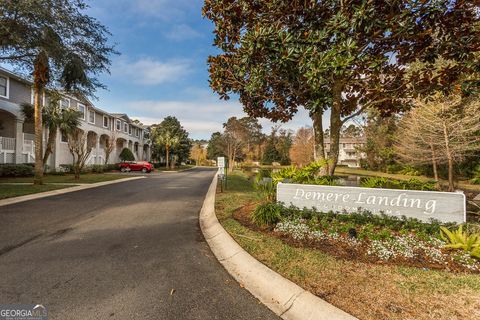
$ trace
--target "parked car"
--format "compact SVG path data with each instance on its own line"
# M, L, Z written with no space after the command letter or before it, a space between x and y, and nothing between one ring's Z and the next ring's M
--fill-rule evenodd
M153 169L153 165L150 163L146 161L127 161L119 164L120 170L122 172L138 171L142 171L144 173L150 173Z

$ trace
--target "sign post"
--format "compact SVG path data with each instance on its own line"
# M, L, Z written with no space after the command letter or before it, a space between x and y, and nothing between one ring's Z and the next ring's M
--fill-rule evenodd
M226 178L225 161L225 157L217 157L217 159L218 175L220 180L221 186L221 192L223 192L223 185L224 179L226 182ZM225 186L226 188L226 184L225 182Z

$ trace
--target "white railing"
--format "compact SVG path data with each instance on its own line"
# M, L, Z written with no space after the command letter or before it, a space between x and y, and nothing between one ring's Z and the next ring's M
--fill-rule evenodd
M24 140L29 140L34 141L35 139L35 134L23 133Z
M12 151L15 150L15 138L1 137L0 138L0 150L8 150Z

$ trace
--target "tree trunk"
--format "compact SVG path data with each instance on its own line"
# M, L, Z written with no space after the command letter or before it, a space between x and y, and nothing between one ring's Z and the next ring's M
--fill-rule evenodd
M326 159L325 154L324 135L323 128L323 111L319 112L316 112L311 116L313 121L314 135L314 144L315 142L314 150L315 152L314 157L315 161L321 160L325 160Z
M46 165L48 161L50 155L53 153L55 141L56 141L57 133L57 128L55 128L51 127L50 129L49 127L49 135L48 137L46 149L43 158L43 164Z
M44 163L43 162L43 132L42 111L43 105L42 98L44 89L49 80L49 74L48 55L42 50L35 59L33 75L34 81L34 115L35 137L35 153L34 184L38 185L43 184Z
M440 185L438 173L438 168L437 164L436 153L434 148L433 145L430 145L432 154L432 165L433 169L434 179L436 182L436 186L439 190L440 186Z
M170 168L169 167L169 148L170 147L166 146L166 169Z
M341 116L341 111L342 103L341 98L342 88L339 83L334 85L333 92L333 101L331 110L330 125L330 154L328 158L329 162L328 167L328 175L332 176L334 175L339 155L339 147L340 133L342 125Z
M444 139L446 149L446 153L448 161L448 191L452 193L455 189L454 185L453 158L450 147L449 135L448 130L445 123L443 123L443 127Z

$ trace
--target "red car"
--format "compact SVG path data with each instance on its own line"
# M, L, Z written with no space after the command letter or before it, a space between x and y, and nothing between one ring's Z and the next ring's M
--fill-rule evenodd
M119 164L120 170L122 172L138 171L142 171L144 173L150 173L153 169L153 165L150 163L146 161L128 161Z

